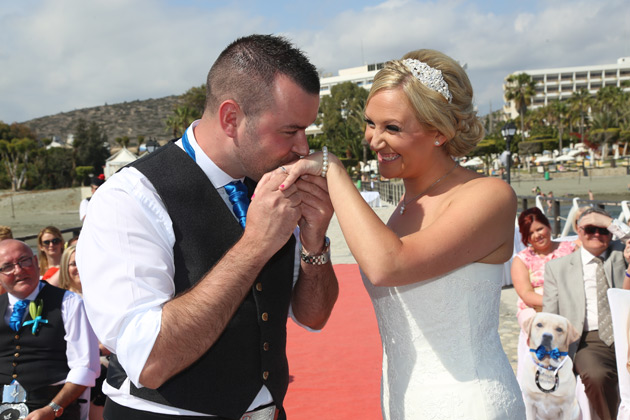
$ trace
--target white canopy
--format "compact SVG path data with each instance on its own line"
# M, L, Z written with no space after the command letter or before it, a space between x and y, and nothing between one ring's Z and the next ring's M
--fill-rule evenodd
M566 155L562 155L555 158L556 163L557 162L574 161L575 159L575 157L574 156Z
M471 159L470 159L465 162L461 163L461 166L465 167L480 166L484 164L484 162L479 157L475 157Z
M549 163L553 162L553 158L547 155L544 155L537 158L536 157L535 163Z

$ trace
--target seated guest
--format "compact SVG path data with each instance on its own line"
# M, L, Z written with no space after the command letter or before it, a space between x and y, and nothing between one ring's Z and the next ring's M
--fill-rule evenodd
M37 260L29 246L20 241L11 239L0 242L0 282L8 293L0 297L0 306L4 315L0 321L0 384L4 385L3 406L8 412L0 414L4 418L22 418L30 412L29 419L79 419L79 407L77 399L86 388L93 385L99 373L98 342L88 322L81 297L40 281Z
M64 289L69 290L77 294L82 295L82 290L78 271L75 260L76 245L71 245L67 247L62 256L60 270L60 287Z
M570 254L577 248L573 241L553 242L551 236L551 227L547 218L538 207L534 207L524 211L519 215L518 222L521 239L523 243L527 248L517 253L512 263L511 272L512 282L519 297L518 302L517 318L520 326L523 327L523 322L542 310L543 300L544 268L548 261ZM519 336L517 377L520 383L523 366L523 361L530 356L526 332L521 329Z
M588 206L581 206L583 207L579 207L575 213L574 218L572 224L572 228L573 232L577 234L578 232L578 228L577 223L582 213L586 210L592 207ZM572 238L575 238L575 242L577 247L581 247L581 242L577 236L573 236Z
M543 300L543 311L558 314L567 318L576 329L583 332L580 340L572 346L575 373L579 374L585 387L585 392L593 409L602 420L616 419L620 400L610 308L607 296L607 289L611 287L620 288L627 277L627 264L628 252L624 252L624 244L618 240L612 240L613 234L621 238L627 238L628 227L611 218L605 211L595 208L584 210L578 221L578 235L582 245L580 249L574 253L548 262L545 266L545 288Z
M61 288L72 291L82 296L82 288L79 274L75 259L76 249L76 245L69 245L62 255L60 273L60 282ZM99 350L101 357L101 375L97 378L95 386L91 389L89 413L89 420L101 420L105 399L106 398L102 391L102 384L106 377L109 351L99 343Z
M100 174L99 176L91 178L91 190L92 196L96 191L105 181L104 174ZM87 213L87 209L91 196L81 201L79 210L80 216L80 221L83 222Z
M13 236L11 228L7 226L1 225L0 226L0 241L7 239L13 239ZM6 292L3 287L0 286L0 294L2 294L6 293Z
M79 236L77 235L78 236L74 236L69 240L68 241L66 245L66 248L72 245L74 245L76 246L77 241L78 243Z
M42 279L55 286L59 286L59 269L62 255L64 248L64 239L59 229L53 226L49 226L42 229L38 235L39 262L40 272L42 275Z
M11 228L7 226L1 225L0 226L0 241L4 240L5 239L13 239L13 236Z

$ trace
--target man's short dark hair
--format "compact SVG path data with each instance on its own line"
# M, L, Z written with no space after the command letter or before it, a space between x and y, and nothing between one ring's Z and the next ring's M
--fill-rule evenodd
M308 59L304 53L283 37L270 35L252 35L238 39L230 44L219 56L210 70L207 78L206 109L212 113L216 112L220 103L227 99L232 99L236 101L246 115L253 116L257 115L271 104L273 100L272 91L275 79L279 75L287 76L307 93L319 95L320 86L318 73L314 65Z

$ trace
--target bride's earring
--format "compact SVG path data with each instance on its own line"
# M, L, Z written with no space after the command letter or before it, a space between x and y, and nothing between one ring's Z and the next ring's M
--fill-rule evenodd
M437 146L441 145L440 144L438 140L437 140L433 143Z

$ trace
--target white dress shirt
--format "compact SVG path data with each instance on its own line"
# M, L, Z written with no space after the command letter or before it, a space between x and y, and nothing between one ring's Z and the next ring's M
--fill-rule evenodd
M80 204L79 213L80 221L83 221L87 213L88 203L89 205L89 200L86 198L82 200Z
M130 395L130 381L140 388L139 377L160 330L162 306L175 296L173 247L176 242L171 220L163 203L150 181L135 168L126 168L109 178L92 197L76 252L76 261L81 274L83 294L89 319L100 342L116 354L128 377L119 390L104 382L103 390L111 399L119 404L139 410L175 415L208 415L159 404ZM232 208L223 186L234 180L210 160L198 144L194 136L193 128L199 121L195 121L187 130L187 136L196 156L196 161L215 187L231 212ZM250 410L273 400L269 392L264 385L251 405ZM297 279L300 265L299 249L296 245L294 283ZM183 149L181 138L175 143Z
M69 371L65 380L51 385L57 385L67 382L88 387L94 386L96 378L100 375L100 361L98 343L97 339L88 321L81 296L67 290L62 299L61 314L65 329L66 355L68 362ZM8 306L4 316L5 323L8 325L15 303L20 299L8 293ZM44 284L40 282L38 287L26 298L33 302Z

